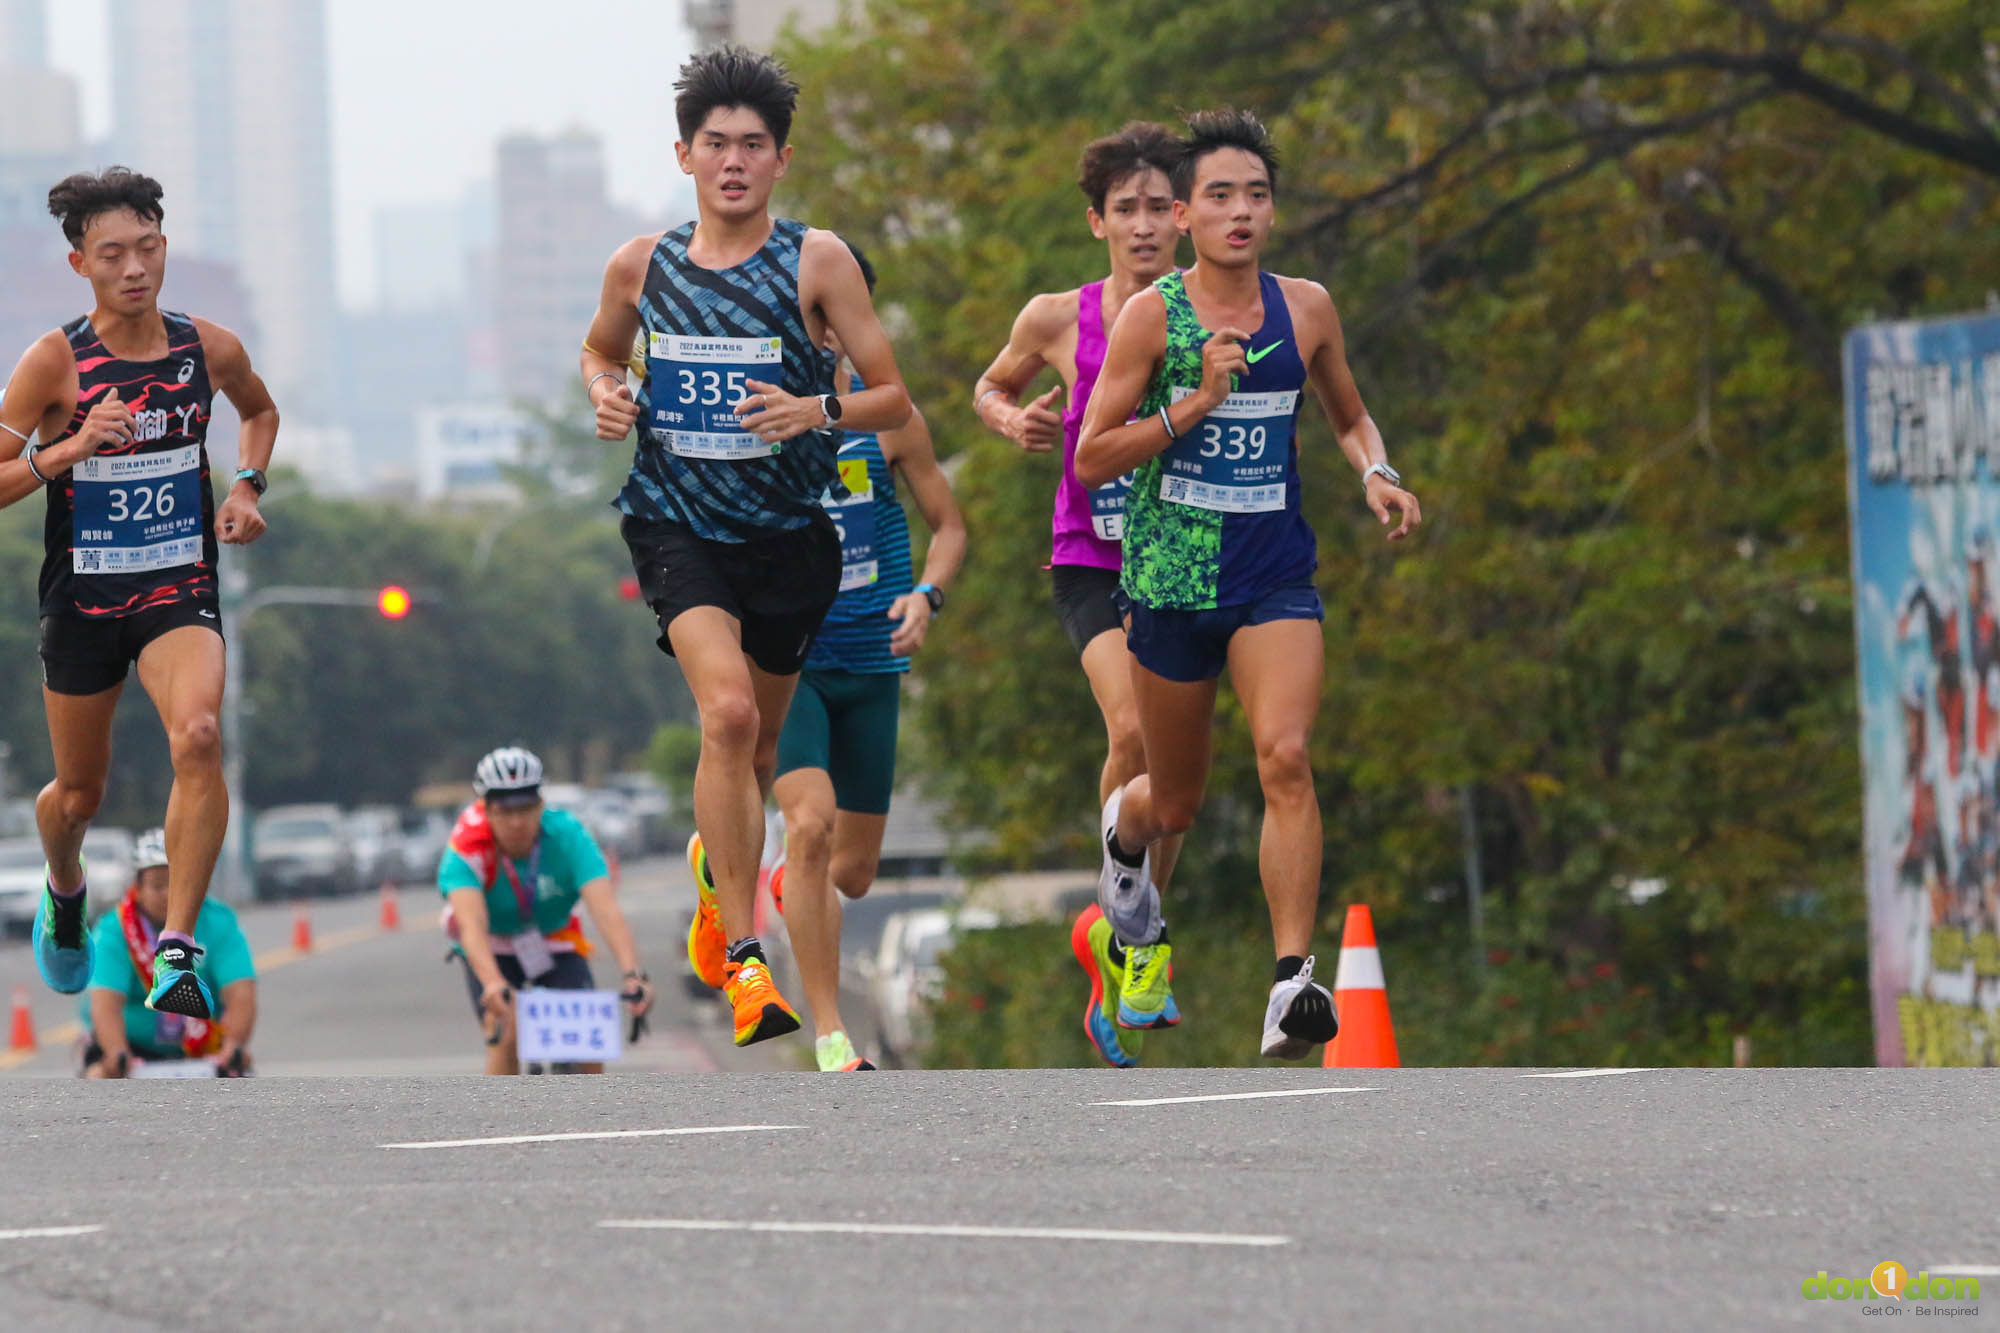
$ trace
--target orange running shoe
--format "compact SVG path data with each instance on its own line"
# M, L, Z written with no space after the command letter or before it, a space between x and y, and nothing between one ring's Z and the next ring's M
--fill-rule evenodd
M727 941L721 924L715 888L699 832L691 836L687 848L687 855L698 893L698 902L687 940L687 953L692 971L706 985L718 989L724 987Z
M768 890L779 915L784 916L783 886L785 863L781 860L771 873L768 884Z
M785 1002L773 983L763 958L753 955L743 962L725 962L727 979L724 988L733 1008L735 1044L740 1047L799 1030L799 1017Z

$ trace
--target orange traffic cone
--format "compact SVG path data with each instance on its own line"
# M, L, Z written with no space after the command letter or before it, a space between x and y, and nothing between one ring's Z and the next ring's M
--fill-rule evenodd
M310 952L312 948L312 927L307 907L302 903L296 909L293 929L292 946L295 951L302 953Z
M28 988L24 985L16 985L12 994L12 1016L9 1048L13 1051L33 1051L38 1049Z
M1334 988L1335 1005L1339 1021L1338 1034L1327 1046L1322 1067L1379 1068L1400 1067L1383 974L1369 907L1361 903L1348 906Z
M393 884L386 880L380 885L380 926L383 931L398 931L401 927L400 908Z

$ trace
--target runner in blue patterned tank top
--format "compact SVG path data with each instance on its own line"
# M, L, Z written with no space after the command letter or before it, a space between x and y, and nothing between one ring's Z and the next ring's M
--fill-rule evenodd
M0 398L0 507L43 492L47 506L40 606L44 696L56 775L36 801L36 819L47 861L45 893L32 930L37 964L48 985L65 994L83 990L91 973L91 944L82 927L86 890L81 845L109 778L113 715L132 663L165 726L175 776L164 831L170 859L168 897L146 1004L157 1011L203 1020L214 1016L215 998L196 968L200 950L193 936L229 821L218 722L226 664L216 583L218 543L250 543L265 531L258 505L278 425L278 412L237 336L214 323L158 309L166 253L160 183L116 166L103 173L71 175L50 191L49 204L71 245L70 265L92 285L94 309L30 346ZM224 393L239 414L238 469L219 507L210 486L206 436L214 392ZM32 435L43 442L22 454Z
M1311 389L1360 479L1366 502L1398 540L1420 521L1419 506L1387 463L1382 439L1353 382L1334 305L1319 283L1264 273L1258 261L1273 219L1277 160L1263 126L1249 113L1222 110L1193 116L1187 148L1173 172L1176 221L1194 242L1197 263L1129 300L1117 320L1077 451L1076 474L1088 486L1136 470L1127 510L1121 585L1148 771L1114 792L1104 808L1099 902L1129 956L1118 1021L1131 1026L1168 1026L1179 1019L1167 979L1171 945L1146 863L1150 846L1191 826L1206 787L1218 676L1227 667L1249 724L1265 806L1259 861L1278 956L1259 1050L1266 1056L1298 1060L1335 1034L1332 995L1312 978L1311 935L1317 909L1323 837L1308 753L1323 677L1322 607L1315 583L1316 543L1302 512L1296 426L1304 394Z
M963 559L966 529L922 416L914 412L906 425L877 435L849 434L838 452L838 480L825 499L842 535L842 589L816 641L779 739L776 793L785 820L785 860L772 872L771 891L783 911L816 1031L815 1060L823 1072L874 1068L853 1048L839 1010L840 896L860 898L874 882L894 784L901 681ZM931 533L921 582L913 580L908 522L895 485L899 474ZM872 293L875 271L857 248L854 252Z
M839 589L839 536L819 502L834 478L839 431L889 431L907 422L911 406L858 264L837 235L769 215L770 192L792 163L788 135L798 90L780 65L766 56L727 46L691 58L676 84L677 160L696 185L698 221L664 234L636 238L613 254L580 362L601 439L639 437L630 476L616 501L643 595L659 623L661 649L678 659L697 707L703 738L694 784L696 839L689 849L700 901L689 939L690 964L703 981L729 992L739 1046L797 1029L798 1018L775 989L752 927L763 835L762 802L773 780L779 731L815 634ZM868 388L838 395L824 341L836 333ZM646 370L636 396L627 384L627 351L643 333Z

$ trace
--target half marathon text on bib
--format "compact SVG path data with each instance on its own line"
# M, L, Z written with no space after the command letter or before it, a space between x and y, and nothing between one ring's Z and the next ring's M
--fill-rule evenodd
M179 449L134 455L90 457L75 464L72 473L74 501L73 571L78 574L126 574L198 563L203 553L203 507L201 503L201 446L192 443Z
M753 392L746 386L749 379L774 384L781 381L783 356L780 338L723 338L653 332L649 338L647 365L651 424L673 454L689 458L735 460L771 456L782 451L782 444L768 444L743 428L734 408Z
M1159 496L1166 501L1217 512L1243 514L1282 511L1287 503L1286 471L1289 463L1299 390L1261 393L1233 393L1164 452ZM1192 395L1192 389L1174 388L1174 402Z
M876 525L873 484L865 457L838 459L839 478L849 494L847 499L835 499L830 491L824 505L839 531L842 549L842 570L840 588L842 592L876 583L878 577L879 561L875 551Z

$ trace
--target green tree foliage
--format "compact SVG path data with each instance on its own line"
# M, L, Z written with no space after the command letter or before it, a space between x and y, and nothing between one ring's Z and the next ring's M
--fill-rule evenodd
M1314 753L1327 822L1326 925L1344 900L1374 905L1412 1060L1726 1059L1732 1033L1753 1034L1759 1059L1848 1063L1868 1059L1856 732L1837 357L1839 333L1857 319L1977 307L1998 278L1985 240L2000 217L2000 86L1992 11L1934 0L1855 5L1754 0L1552 0L1384 5L1342 0L1247 0L1237 5L872 0L841 27L786 48L805 90L787 199L800 215L848 234L874 253L906 376L953 462L973 541L966 574L929 647L915 720L928 784L1023 863L1089 856L1100 730L1039 576L1054 466L986 436L971 415L970 386L1026 297L1103 273L1072 179L1080 146L1126 120L1226 102L1256 107L1285 151L1273 268L1326 281L1342 311L1357 381L1428 516L1419 540L1393 552L1382 543L1322 425L1302 433L1302 469L1328 603L1329 683ZM1174 911L1188 973L1255 924L1255 774L1240 716L1225 695L1210 804L1192 836ZM1060 940L996 935L954 963L954 984L1073 1028ZM1471 789L1490 901L1484 961L1465 936L1459 792ZM944 1023L939 1045L981 1064L1051 1057L1005 1025ZM1240 1060L1252 1050L1246 1028L1201 1055ZM1259 991L1263 962L1250 958L1230 983ZM1667 887L1641 908L1627 890L1647 879Z

